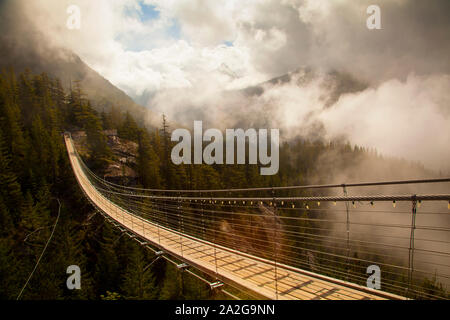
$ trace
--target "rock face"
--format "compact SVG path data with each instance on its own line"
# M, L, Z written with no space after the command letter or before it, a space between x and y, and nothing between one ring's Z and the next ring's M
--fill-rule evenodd
M285 241L285 232L281 220L275 215L272 207L266 205L258 204L258 208L253 211L254 215L247 212L235 212L237 215L231 221L223 220L219 221L219 228L220 232L216 235L216 239L221 243L234 249L250 254L258 255L264 258L273 259L274 254L280 254L283 248L282 247ZM261 254L261 247L265 247L266 250ZM245 213L245 216L239 216L240 213ZM276 245L271 244L275 241Z
M107 169L104 174L104 178L112 182L125 185L135 184L137 177L136 169L138 150L138 144L134 142L118 137L117 130L105 130L104 133L107 138L107 143L113 153L113 157L109 164ZM72 138L79 154L84 158L88 158L89 154L87 146L87 136L85 132L80 130L72 132Z
M112 151L114 156L114 160L110 164L106 172L105 177L109 180L119 182L122 184L129 184L135 181L137 177L137 175L135 171L137 163L138 145L137 143L127 140L119 138L117 135L110 134L106 134L107 136L108 142L107 142Z

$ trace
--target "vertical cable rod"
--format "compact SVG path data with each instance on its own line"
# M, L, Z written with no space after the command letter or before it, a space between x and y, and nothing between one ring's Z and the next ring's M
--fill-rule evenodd
M350 273L350 227L349 206L349 202L345 200L346 214L346 268L347 266L346 275L346 281L350 280L349 279ZM343 190L344 198L348 196L347 190L345 184L342 184Z
M414 262L415 231L416 227L416 218L417 206L417 202L414 194L412 203L411 222L411 228L410 239L409 252L408 273L408 286L407 291L408 295L410 293L413 280Z

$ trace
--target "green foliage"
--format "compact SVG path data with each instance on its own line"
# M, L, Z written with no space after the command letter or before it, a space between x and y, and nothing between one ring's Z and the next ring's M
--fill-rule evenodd
M141 247L133 246L129 252L127 266L124 273L124 279L121 288L126 299L140 300L145 299L152 299L156 298L157 290L155 284L155 277L150 266L151 260L146 258L146 253Z
M36 263L49 237L59 209L61 214L54 236L28 285L22 294L22 299L92 299L98 298L106 300L133 299L184 298L181 279L173 267L167 267L158 261L149 266L154 258L149 253L132 241L124 240L118 232L99 218L86 218L92 214L91 208L81 194L71 171L61 134L65 127L86 130L89 153L89 167L101 172L113 157L102 130L117 128L122 138L138 142L137 169L140 183L146 187L159 188L165 187L167 182L185 187L187 179L186 167L166 166L170 147L170 133L165 131L162 141L158 132L150 133L137 125L130 113L123 115L115 107L99 116L92 108L79 82L75 82L71 91L66 95L59 80L50 79L46 74L34 75L27 71L19 76L17 83L14 73L3 73L0 77L0 279L2 283L0 294L0 299L15 299ZM69 265L78 265L81 269L82 290L68 290L66 286L66 270ZM213 170L204 166L206 180L213 185L219 179ZM165 163L160 159L161 154L165 157ZM56 197L61 201L61 209L57 202Z
M3 227L7 230L6 227L10 226L11 221L18 222L18 209L22 202L22 194L20 185L17 180L17 177L11 167L11 155L7 150L2 135L2 131L0 128L0 201L2 204L2 222L6 223Z
M138 175L140 180L140 184L146 188L161 188L160 167L160 160L154 149L151 144L150 137L147 131L141 129L139 133L138 144Z
M165 300L178 300L182 298L182 276L176 269L173 265L166 264L164 281L162 286L160 295L158 299Z
M121 295L119 293L115 292L106 291L106 295L100 295L100 299L103 300L107 301L120 300L122 299Z
M79 227L75 213L81 213L77 197L71 196L79 192L70 169L60 131L69 121L70 114L65 94L59 81L50 79L44 74L36 75L26 72L20 75L18 83L14 74L4 72L0 77L0 264L0 277L2 284L0 288L0 297L4 299L15 299L35 265L48 239L59 209L56 198L61 200L61 217L55 233L33 276L21 296L26 299L92 298L92 281L87 266L85 247L85 234ZM68 291L65 284L67 278L66 269L71 264L79 265L83 270L83 291Z
M136 142L138 140L139 134L139 129L134 119L129 112L126 112L125 118L123 122L118 131L119 137Z
M414 298L424 300L428 299L432 299L434 297L442 297L448 299L450 298L450 294L446 291L442 284L437 281L436 276L435 274L432 279L427 279L429 278L424 279L421 287L422 289L422 293L420 293Z
M107 290L114 291L119 289L118 282L117 280L120 279L120 266L119 259L116 252L116 247L117 243L116 240L119 236L114 231L110 225L104 224L101 229L101 233L99 241L99 245L97 257L97 260L95 264L95 278L101 290L100 292Z

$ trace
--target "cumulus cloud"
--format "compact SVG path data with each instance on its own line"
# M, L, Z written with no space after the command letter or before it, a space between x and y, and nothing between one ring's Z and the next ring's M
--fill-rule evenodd
M250 82L257 83L262 76L267 79L293 70L303 65L327 69L342 69L374 83L394 78L404 78L413 71L419 74L427 74L435 72L450 72L450 63L447 58L450 46L447 36L450 23L446 16L450 8L449 2L445 0L435 0L418 3L412 0L378 1L382 14L382 30L371 31L366 28L367 8L372 2L368 0L357 1L289 0L240 1L234 0L207 1L203 0L139 0L97 1L79 0L75 3L80 6L82 14L82 31L69 31L65 26L67 15L65 9L74 1L64 0L46 0L37 2L22 1L36 24L50 39L75 51L89 64L113 82L124 88L132 96L137 97L142 90L132 91L146 82L150 91L163 87L179 87L182 82L188 87L193 72L184 72L184 67L189 64L192 70L204 70L203 64L206 59L197 59L200 65L193 65L192 56L184 51L178 51L177 41L184 41L196 55L201 57L202 49L219 50L224 42L232 43L234 50L248 56L239 58L247 65L235 68L245 72L235 72L249 80L238 82L243 86ZM126 76L127 86L116 69L127 69L139 75L138 62L130 64L130 59L143 60L153 56L156 61L160 51L152 49L160 49L180 60L176 69L168 68L165 72L157 71L153 64L144 71L151 75L144 78ZM144 5L153 7L159 14L155 19L146 20L140 19ZM218 65L226 64L226 55L210 55L209 60ZM174 29L179 28L179 37L174 37ZM222 52L236 55L232 50ZM227 65L234 72L235 67ZM220 80L217 86L224 86ZM160 60L161 65L167 61ZM230 83L236 79L229 78Z
M375 147L384 154L411 159L419 160L428 167L444 171L449 171L450 147L450 91L450 75L417 76L412 74L404 81L394 80L386 81L376 88L371 88L360 93L356 94L345 95L332 107L320 114L319 119L323 121L329 138L339 135L346 135L354 143L365 146L371 146Z
M446 0L415 1L411 0L380 0L382 30L366 29L367 8L373 1L335 0L267 0L255 1L223 0L217 1L195 0L95 0L44 0L39 2L21 1L22 5L36 27L55 45L63 46L75 52L92 67L139 102L154 110L167 113L175 121L189 124L194 117L229 125L239 123L245 118L248 124L280 126L286 137L319 134L331 139L342 135L354 143L377 148L383 152L422 161L436 169L448 168L449 110L448 94L450 67L450 43L448 39L450 2ZM249 97L238 90L297 69L302 66L310 67L320 75L299 84L302 76L281 85L266 85L262 95ZM345 72L369 85L367 89L342 95L338 101L332 80L327 75L331 69ZM67 7L71 4L79 5L82 13L82 30L66 29ZM157 13L152 19L143 19L144 11L150 7Z
M152 98L152 109L165 113L176 122L191 127L194 120L203 119L209 127L225 128L242 127L269 128L281 128L281 139L286 141L299 136L328 141L337 139L350 141L355 144L369 148L375 148L382 154L421 162L429 168L449 172L450 144L450 91L450 76L446 74L438 74L427 76L419 76L412 73L404 80L393 79L374 86L352 92L341 91L343 74L332 76L325 73L301 70L291 75L291 81L284 83L267 83L261 86L262 94L250 95L243 91L220 91L206 83L201 88L196 88L160 91Z

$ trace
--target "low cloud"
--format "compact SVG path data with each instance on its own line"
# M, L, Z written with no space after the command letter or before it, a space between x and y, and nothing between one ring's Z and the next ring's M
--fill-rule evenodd
M242 126L253 127L281 128L281 139L286 140L299 136L327 140L344 139L360 146L377 149L382 154L420 162L429 168L449 173L450 143L450 91L450 76L445 74L426 76L411 74L404 81L396 79L386 81L377 86L350 92L337 92L344 76L340 74L332 76L327 73L313 73L302 70L291 75L291 80L286 83L267 83L261 86L262 95L250 95L243 91L217 91L214 86L209 86L204 81L203 86L186 89L160 91L148 101L153 110L166 113L174 122L190 127L195 119L203 119L211 127L217 127L222 129Z
M16 24L15 29L27 34L27 38L35 37L35 44L45 41L74 51L89 65L136 100L153 110L166 113L174 122L191 125L193 120L204 120L217 127L243 125L281 128L281 138L289 139L296 136L317 137L328 139L343 137L359 145L376 148L383 153L419 161L437 170L449 170L449 105L450 43L448 39L450 2L446 0L415 1L411 0L380 0L382 30L366 29L367 9L372 1L278 0L254 1L167 1L145 0L92 1L46 0L35 2L18 0L13 2L27 13L31 23ZM262 95L249 95L239 90L297 69L303 65L315 71L315 76L307 80L299 73L295 73L291 81L280 84L264 83ZM66 29L67 7L71 4L80 5L83 26L79 31ZM342 74L348 74L365 85L353 90L338 85L329 70L337 70ZM141 19L144 4L152 6L159 14L151 20Z
M324 124L327 129L327 137L333 137L340 135L344 135L353 143L364 146L376 147L381 153L420 161L428 167L435 169L449 172L450 146L450 91L450 75L419 76L412 74L404 82L396 79L384 82L377 87L369 89L357 94L344 95L333 107L320 114L319 118Z

